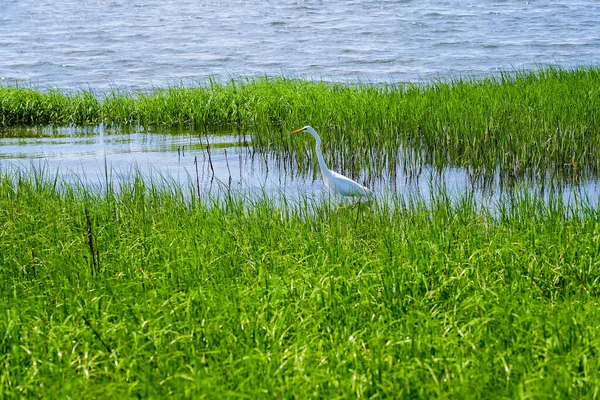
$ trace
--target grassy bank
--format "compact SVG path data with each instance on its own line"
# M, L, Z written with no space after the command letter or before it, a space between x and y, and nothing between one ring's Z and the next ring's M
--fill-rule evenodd
M575 398L597 395L600 388L599 211L581 206L576 213L557 202L546 203L526 196L506 197L493 217L466 198L452 203L441 192L430 202L415 201L359 209L337 208L309 201L296 207L230 199L223 203L198 202L177 188L155 186L142 180L101 195L73 187L58 188L52 181L21 175L0 178L0 398L28 396L43 397L222 397L279 398L425 397L450 396L484 398L509 396Z

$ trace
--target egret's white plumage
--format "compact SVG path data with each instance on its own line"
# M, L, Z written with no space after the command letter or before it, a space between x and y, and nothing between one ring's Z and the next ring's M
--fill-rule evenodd
M317 132L310 126L306 126L290 133L294 134L304 132L310 133L316 139L316 151L321 172L324 183L330 190L343 196L349 196L372 197L373 195L370 189L361 185L349 178L336 172L329 170L325 163L321 149L321 139Z

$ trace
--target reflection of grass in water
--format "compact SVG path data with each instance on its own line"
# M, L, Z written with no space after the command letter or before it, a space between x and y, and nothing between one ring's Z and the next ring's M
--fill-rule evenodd
M287 133L306 124L313 126L322 134L327 161L343 172L378 174L389 165L396 165L417 149L417 157L408 161L408 169L423 162L441 168L449 165L467 168L475 176L490 180L498 168L500 178L505 182L524 177L541 180L548 177L557 181L598 176L600 155L600 76L598 68L583 67L570 70L551 68L480 80L456 80L425 85L405 85L333 84L281 78L240 80L226 84L210 83L200 87L176 87L135 94L115 92L100 96L85 92L68 95L55 90L43 93L28 89L5 87L0 89L1 123L4 127L19 124L95 124L99 122L148 126L187 126L202 130L227 127L249 135L257 151L275 151L288 157L292 154L296 163L307 164L311 140L292 140ZM409 153L400 152L400 148L408 149Z
M428 199L394 200L358 209L339 208L308 199L292 207L267 200L244 200L234 196L200 201L177 186L160 185L140 178L114 192L109 187L99 195L75 186L65 186L40 173L33 175L1 175L0 181L0 261L1 359L0 380L5 396L58 397L134 396L151 397L198 397L206 392L217 396L284 397L293 392L298 398L369 397L452 397L531 396L578 398L592 396L600 385L600 335L598 239L598 212L584 205L571 209L558 201L545 202L535 196L515 195L502 198L494 217L467 197L452 202L442 191Z
M97 138L101 127L67 127L47 126L45 127L14 127L5 129L1 134L0 138L16 139L9 143L14 146L48 145L74 145L97 144ZM174 128L161 127L156 131L163 135L185 135L186 141L166 144L162 142L156 142L156 148L148 147L145 152L176 152L198 150L204 151L209 147L217 149L248 147L251 143L248 137L243 142L237 138L232 138L232 132L210 131L211 142L208 146L206 141L209 140L206 133ZM101 129L104 143L112 145L117 144L130 144L140 139L128 135L133 134L145 133L146 129L140 126L132 127L103 126ZM28 158L27 155L0 155L0 158ZM224 135L230 136L225 140L217 137Z
M237 133L229 128L222 129L217 127L213 128L208 132L202 129L189 126L180 126L150 125L146 126L130 124L102 124L92 125L34 125L36 126L25 125L3 126L0 131L0 138L63 138L86 137L98 135L102 134L108 136L147 133L154 133L171 135L175 136L182 135L195 135L203 137L208 134L212 137L228 136L237 135Z

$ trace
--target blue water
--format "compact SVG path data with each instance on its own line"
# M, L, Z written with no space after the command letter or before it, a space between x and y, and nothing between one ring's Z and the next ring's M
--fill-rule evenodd
M531 69L550 64L566 66L600 64L600 1L457 1L316 1L152 1L130 0L98 1L0 0L0 83L28 82L43 87L104 90L108 89L139 90L181 82L190 83L205 82L209 76L221 80L237 76L281 75L342 81L428 81L439 78L486 75L517 69Z

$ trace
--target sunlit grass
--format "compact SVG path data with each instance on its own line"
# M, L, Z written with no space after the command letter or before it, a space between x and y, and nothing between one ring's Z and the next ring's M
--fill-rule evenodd
M332 206L326 202L306 199L294 204L276 204L268 198L251 200L235 196L197 199L194 189L158 184L143 178L98 192L61 182L42 173L0 175L0 343L0 397L248 397L252 398L459 397L529 397L572 398L591 397L600 390L599 224L598 211L583 202L567 206L558 199L544 200L534 195L514 194L499 199L494 214L467 196L452 200L441 189L429 198L397 199L358 208Z

